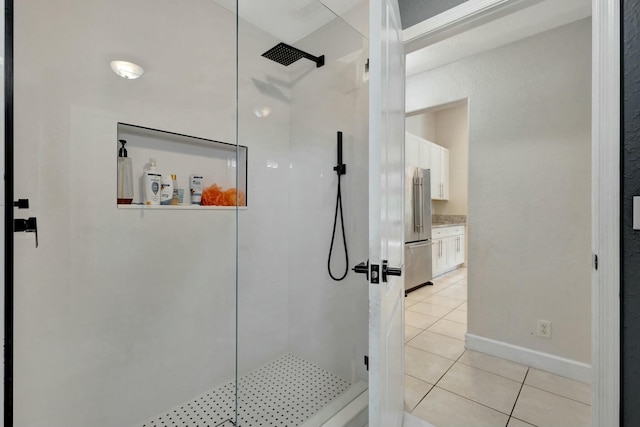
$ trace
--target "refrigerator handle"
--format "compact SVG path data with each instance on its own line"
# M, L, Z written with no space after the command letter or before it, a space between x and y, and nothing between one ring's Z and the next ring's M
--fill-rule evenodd
M424 230L424 196L423 192L424 186L423 176L419 177L419 192L420 198L419 202L420 216L420 230L421 234Z
M414 216L413 214L414 220L414 231L418 233L420 232L420 224L419 219L421 214L419 210L420 209L419 196L419 192L420 188L419 183L419 177L413 177L413 206Z

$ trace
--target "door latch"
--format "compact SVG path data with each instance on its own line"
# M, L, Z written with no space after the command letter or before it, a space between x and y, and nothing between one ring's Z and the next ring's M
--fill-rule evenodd
M18 232L35 233L35 246L37 249L38 245L37 220L36 217L31 217L27 219L14 219L14 232Z
M382 278L383 282L387 283L387 276L401 276L402 274L402 269L400 268L393 268L388 266L388 261L383 259L382 264Z

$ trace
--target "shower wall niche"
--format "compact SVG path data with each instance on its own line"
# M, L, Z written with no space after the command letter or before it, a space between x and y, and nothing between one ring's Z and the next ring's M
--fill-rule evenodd
M218 141L123 123L118 123L118 140L126 140L125 147L133 165L134 197L132 204L119 204L118 208L136 209L235 209L236 198L233 190L237 191L240 209L244 209L248 205L247 190L247 147ZM144 204L144 192L143 171L149 167L152 158L156 162L157 171L163 175L176 175L179 189L183 190L183 201L178 205L149 206ZM190 175L203 176L203 190L215 185L219 188L220 196L214 205L207 206L190 203L189 184Z

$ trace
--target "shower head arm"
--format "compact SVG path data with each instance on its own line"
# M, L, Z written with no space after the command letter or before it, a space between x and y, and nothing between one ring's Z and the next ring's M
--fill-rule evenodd
M289 45L287 45L291 50L295 51L305 58L310 60L316 63L316 67L319 68L323 66L325 62L325 58L324 55L322 55L318 57L312 55L306 52Z

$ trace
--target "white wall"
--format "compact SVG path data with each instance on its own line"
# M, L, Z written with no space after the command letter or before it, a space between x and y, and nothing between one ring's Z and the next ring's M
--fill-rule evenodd
M432 112L424 112L419 114L405 117L405 130L413 134L434 142L436 137L435 132L436 123L435 120L435 114Z
M449 174L450 196L448 201L433 201L433 213L444 215L467 215L468 209L468 123L467 102L453 107L440 110L433 113L435 126L435 137L433 141L449 150L450 170Z
M289 284L288 263L289 243L285 236L289 221L288 214L291 205L288 194L290 153L291 89L288 85L290 77L286 67L260 56L279 42L242 20L239 27L238 136L239 143L248 146L248 188L249 208L238 217L239 252L238 271L238 366L239 374L245 373L288 351L288 294ZM254 110L261 107L271 107L271 114L265 118L258 118Z
M469 274L469 333L585 363L590 361L590 85L590 20L586 19L410 78L407 83L407 111L412 112L469 97ZM535 337L536 319L553 321L553 338L547 339Z
M16 196L30 198L33 208L21 215L38 217L40 246L35 250L33 235L16 235L15 394L16 426L128 426L165 410L233 376L235 372L235 254L235 211L150 211L120 210L115 207L116 123L120 121L195 136L235 143L236 96L235 91L235 16L207 0L193 0L189 7L169 0L88 2L72 1L16 4L15 79ZM254 124L253 134L261 137L242 141L249 146L251 207L238 215L249 224L240 238L240 300L255 305L250 330L242 322L239 330L255 338L251 350L238 353L243 366L260 363L287 351L287 273L275 268L288 251L281 232L286 221L274 214L280 206L272 189L286 187L285 175L266 169L267 160L288 144L289 105L276 103L271 120ZM111 59L131 59L147 70L140 80L127 81L116 76L108 66ZM262 52L277 42L263 33L245 33L242 47ZM288 78L280 66L253 54L242 60L260 62L258 78L269 76ZM264 105L266 96L258 91L246 94L258 105ZM251 78L241 75L241 85L253 85Z
M363 81L364 66L366 62L368 41L341 20L334 20L296 45L316 55L324 54L327 62L321 69L302 64L292 70L295 82L292 88L291 131L291 152L290 187L291 207L287 231L290 244L289 269L289 343L291 351L351 381L368 379L363 356L368 353L368 287L363 277L350 271L346 279L336 283L327 273L327 259L330 246L338 180L333 168L336 164L337 131L343 131L343 160L347 169L341 180L344 215L350 267L368 258L368 86ZM338 222L332 258L333 276L341 276L345 267L340 224Z

